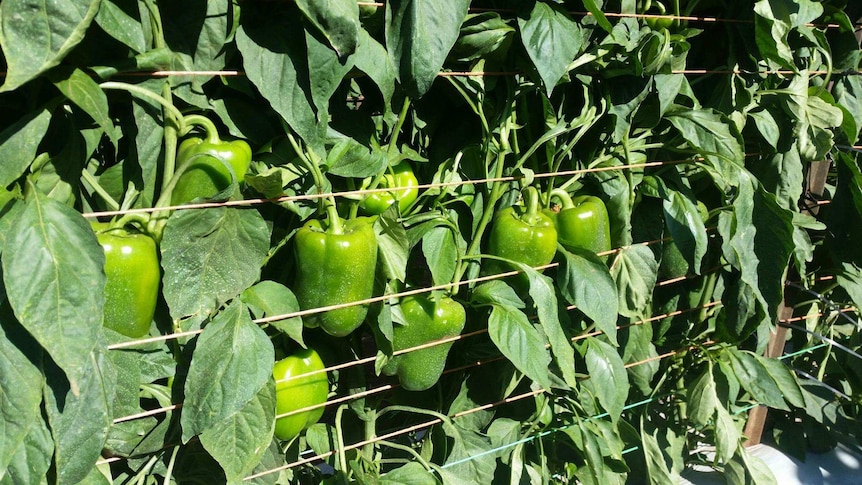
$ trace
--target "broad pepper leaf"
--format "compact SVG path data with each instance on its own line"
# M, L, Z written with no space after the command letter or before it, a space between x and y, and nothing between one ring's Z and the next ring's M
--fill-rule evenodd
M185 397L181 419L183 444L193 437L216 427L237 413L258 395L262 388L272 380L272 366L275 359L273 347L264 331L252 322L245 305L235 300L210 322L198 338L184 387Z
M321 146L326 123L319 123L313 98L303 29L283 28L284 17L291 12L273 9L285 5L263 5L258 12L253 8L245 9L236 38L237 47L242 55L247 76L273 108L302 139L312 146Z
M72 208L48 198L34 190L32 196L17 205L23 206L5 241L2 256L3 279L8 300L19 322L37 340L66 375L74 395L78 395L79 385L91 369L90 354L98 342L102 324L105 278L103 269L105 256L89 223Z
M500 351L514 364L516 368L545 389L550 389L551 381L548 376L548 368L551 362L551 358L545 346L544 337L534 328L525 314L516 308L494 304L488 320L488 328L491 339Z
M702 260L707 250L708 241L705 226L700 216L696 202L691 199L681 192L668 187L658 179L659 183L659 191L663 200L664 218L674 242L680 250L694 273L700 274Z
M385 47L376 40L364 29L360 29L358 47L352 58L356 68L368 75L375 83L381 92L387 113L391 112L391 103L395 90L395 84L397 76L397 72Z
M691 388L687 401L690 410L689 417L694 424L702 426L708 424L715 414L716 409L722 405L718 400L715 383L711 369L708 367L704 371L694 382Z
M78 68L70 68L62 69L52 72L51 78L56 88L77 106L90 116L106 133L116 148L120 138L120 132L114 125L109 112L108 100L106 94L90 76Z
M606 264L592 252L585 250L578 250L571 252L558 246L558 254L563 256L560 269L557 274L559 289L569 303L576 305L578 309L595 322L597 328L605 333L611 342L617 342L617 331L616 324L618 313L618 305L617 288Z
M4 160L0 167L0 187L5 187L20 177L33 161L40 143L46 134L52 117L53 105L33 111L15 123L0 132L0 160Z
M587 341L587 349L585 355L585 361L590 379L582 383L586 388L590 389L604 409L607 411L612 422L616 423L621 415L628 395L629 387L628 376L622 360L616 349L611 345L596 338L590 337Z
M138 0L102 0L95 20L99 27L112 37L121 42L138 53L144 53L148 47L145 37L139 7Z
M316 106L319 121L328 122L328 110L329 100L353 66L353 60L349 57L340 57L321 40L311 32L306 31L305 36L311 92L311 96Z
M59 63L83 38L86 31L99 10L100 0L47 0L39 2L33 2L29 0L5 0L0 8L0 44L8 67L5 82L0 88L0 92L12 91Z
M742 387L757 401L762 404L774 408L789 411L780 387L770 375L768 369L751 353L738 350L730 350L725 353L730 361L733 371Z
M399 75L401 83L412 97L420 97L428 91L436 78L449 52L458 38L460 27L467 14L470 0L393 0L386 3L386 24L385 29L386 47Z
M432 275L433 285L440 285L451 282L456 270L456 266L458 259L458 249L451 229L445 226L436 226L427 232L422 239L422 251L425 257Z
M242 292L241 299L257 318L268 317L287 314L300 311L300 306L295 295L290 289L279 283L272 281L262 281ZM301 317L293 317L286 319L269 322L269 324L286 334L292 339L305 347L302 335L303 325Z
M610 271L616 283L619 306L619 313L630 318L646 319L649 315L649 307L652 297L652 292L657 280L658 265L653 252L648 246L639 245L629 247L619 252L611 267Z
M361 29L359 23L359 11L357 3L353 0L297 0L297 5L309 21L325 38L334 51L342 58L351 54L357 49Z
M113 419L113 407L116 385L116 369L103 351L96 350L88 355L88 363L85 374L79 382L79 392L75 393L67 387L65 377L58 372L48 372L48 381L44 393L46 412L55 443L54 456L58 483L77 483L84 479L100 457L106 441Z
M409 462L400 467L386 473L380 477L380 485L436 485L438 482L434 475L418 462Z
M252 471L259 462L272 439L275 421L276 397L274 380L270 379L258 393L236 413L205 431L200 436L201 444L222 466L229 483L241 483L243 478Z
M3 404L0 410L0 419L3 423L3 438L0 442L0 470L7 470L16 456L26 444L26 439L31 430L42 421L40 409L44 379L41 369L36 365L41 359L41 348L27 336L26 332L11 321L11 317L0 313L0 394Z
M54 444L47 424L43 419L33 420L28 433L19 447L0 479L0 484L5 485L32 484L43 484L48 471L52 463L52 456Z
M269 243L269 229L258 211L223 207L206 209L174 212L168 220L160 247L162 258L164 294L173 318L177 319L190 316L204 317L214 311L223 303L239 294L258 280Z
M526 17L518 16L518 22L524 47L542 79L546 93L549 97L557 83L568 70L569 65L581 50L585 41L580 25L570 18L563 5L536 1L532 9Z

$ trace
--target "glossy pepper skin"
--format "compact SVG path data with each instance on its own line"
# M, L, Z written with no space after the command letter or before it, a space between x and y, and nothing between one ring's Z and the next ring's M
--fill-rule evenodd
M104 326L131 338L140 338L148 333L152 322L159 293L159 286L161 278L158 253L155 241L148 235L121 228L111 228L108 223L93 222L92 226L105 254L105 263L104 270L106 275L105 300L103 319Z
M564 190L553 190L552 197L557 196L562 202L562 206L559 212L545 211L554 221L560 244L569 251L575 248L588 250L597 253L605 252L611 250L611 242L609 216L605 205L601 199L595 196L585 195L570 197Z
M368 194L360 203L360 208L366 215L377 215L383 212L397 200L401 212L405 211L416 199L418 195L418 181L408 161L402 161L392 167L384 176L378 188L405 187L391 192L376 192Z
M407 325L397 325L393 331L393 349L397 351L413 347L444 338L459 335L465 326L466 314L462 305L448 297L433 298L426 295L415 295L401 298L400 305ZM390 376L397 375L402 388L411 391L421 391L431 388L439 379L445 367L447 356L453 343L451 342L394 356L383 368L383 373Z
M529 187L525 193L526 205L509 207L496 212L493 219L488 242L488 254L522 263L534 267L548 264L554 259L557 246L557 232L552 219L548 214L538 210L538 195L533 187ZM518 269L501 261L488 259L484 265L483 272L488 275ZM518 292L528 288L528 277L522 274L513 279L513 284Z
M242 181L250 165L252 153L248 144L243 140L223 141L216 138L206 138L192 137L184 140L179 147L176 160L178 171L187 165L187 169L182 173L171 195L171 204L176 205L184 204L198 198L209 198L230 186L232 179L231 174L220 160L227 162L232 168L238 181Z
M273 367L273 377L276 382L276 416L326 402L329 391L329 384L326 372L319 372L326 368L317 352L312 349L306 349L298 352L276 362ZM315 409L286 416L276 419L274 435L281 440L291 440L320 419L325 409L321 406ZM309 375L303 375L311 372L316 372Z
M337 231L331 224L326 229L320 220L310 220L295 235L296 278L294 290L300 306L304 310L351 302L371 298L373 291L378 247L372 218L360 217L351 220L339 222L340 227ZM355 305L344 308L303 316L304 325L311 327L320 327L330 335L338 337L346 336L363 323L367 313L368 305Z

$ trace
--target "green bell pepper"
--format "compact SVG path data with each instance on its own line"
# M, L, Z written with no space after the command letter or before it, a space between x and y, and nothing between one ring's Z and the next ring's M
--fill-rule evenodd
M321 371L326 368L317 352L312 349L306 349L275 362L273 369L273 377L276 382L276 416L285 414L301 409L325 403L329 392L329 385L327 373ZM300 432L318 422L324 411L324 406L315 409L286 416L276 419L274 435L279 439L287 441L297 436Z
M346 221L339 219L333 208L328 220L328 228L319 220L310 220L296 233L294 246L296 261L295 293L301 308L305 310L351 302L371 298L373 291L378 247L372 218L361 217ZM349 307L303 316L304 324L309 327L321 327L328 334L339 337L348 335L364 321L369 305L355 305Z
M187 203L195 199L212 197L231 185L232 176L225 163L230 166L239 182L243 180L251 162L252 152L248 144L243 140L225 141L221 140L212 123L205 123L198 121L207 129L206 138L192 137L185 139L178 148L176 161L179 178L171 193L171 205L179 205ZM199 116L192 115L185 119L201 120Z
M556 252L558 235L553 221L546 213L538 210L538 194L535 188L529 186L525 192L525 205L506 208L496 212L494 216L488 242L488 254L522 263L532 267L546 265L552 261ZM509 271L516 269L509 264L498 260L488 259L483 265L483 273L492 274ZM511 280L514 286L519 292L528 288L528 277L522 274Z
M398 202L399 210L403 212L415 201L418 195L418 181L408 161L402 161L389 169L383 177L378 188L400 187L399 189L388 192L376 192L368 194L360 203L360 208L366 215L377 215L383 212L396 201Z
M584 249L597 253L605 252L611 250L611 242L609 218L606 206L600 198L594 196L584 195L572 197L565 191L560 189L555 189L550 196L560 198L562 204L559 212L548 210L544 212L553 219L558 235L558 240L563 247L570 251L576 248ZM607 256L602 256L605 261Z
M161 276L156 242L148 235L118 227L111 227L110 223L91 222L92 226L105 254L104 270L106 275L105 300L103 315L103 326L132 338L140 338L148 333L154 315L159 293L159 287Z
M397 325L393 331L393 349L397 351L413 347L444 338L459 335L465 326L466 314L462 305L448 297L435 298L424 295L405 296L400 301L400 307L407 325ZM444 369L448 353L454 343L451 342L394 356L382 369L383 373L391 376L396 374L403 388L412 391L422 391L430 388L438 381Z

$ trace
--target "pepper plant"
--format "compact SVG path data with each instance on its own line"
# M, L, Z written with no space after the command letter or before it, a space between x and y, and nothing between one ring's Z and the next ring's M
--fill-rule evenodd
M862 89L859 40L854 34L862 7L842 0L466 0L312 1L4 0L0 6L0 403L0 483L576 483L676 482L694 464L718 469L733 483L775 483L768 468L747 450L749 409L767 405L771 418L763 436L798 456L858 439L860 254ZM788 354L773 335L789 326ZM780 358L763 353L778 344Z

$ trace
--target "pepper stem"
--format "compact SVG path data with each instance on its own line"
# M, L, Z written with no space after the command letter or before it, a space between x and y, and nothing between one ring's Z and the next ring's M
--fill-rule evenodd
M343 234L343 226L334 201L331 197L325 200L325 205L327 221L327 232L335 234Z
M568 192L561 188L557 188L552 190L550 196L549 201L555 197L561 201L561 206L563 210L574 208L574 204L572 199Z
M208 118L202 115L192 114L183 117L182 121L184 126L183 131L180 135L186 135L190 129L189 125L194 126L200 126L205 130L207 142L215 144L221 142L218 131L214 123Z
M537 216L539 208L539 195L537 190L534 186L529 186L523 190L523 194L525 201L525 210L523 218L526 222L532 224L535 220Z

